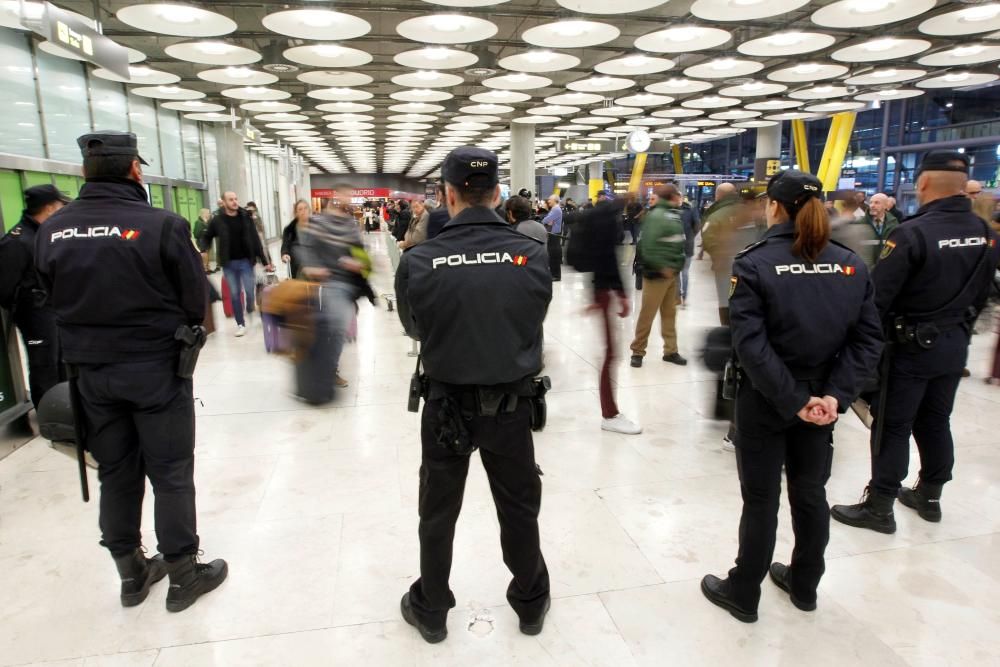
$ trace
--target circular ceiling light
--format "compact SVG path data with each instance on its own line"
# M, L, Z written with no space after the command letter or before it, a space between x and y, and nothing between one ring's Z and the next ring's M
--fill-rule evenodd
M111 71L101 68L94 69L91 73L99 78L117 82L147 85L163 85L175 83L181 80L181 77L171 73L142 66L134 66L129 66L130 79L126 79Z
M273 101L286 99L292 96L290 92L268 88L251 86L239 87L221 90L221 94L224 96L242 100L257 101Z
M396 113L435 113L445 111L446 107L440 105L417 102L409 102L411 103L393 105L389 106L388 111Z
M523 124L547 124L560 122L563 119L553 116L543 116L536 115L532 116L526 116L512 119L512 123Z
M832 53L831 57L835 60L843 62L871 62L900 59L915 55L929 49L932 45L930 41L919 39L908 39L889 37L881 37L840 49Z
M637 49L658 53L683 53L703 50L722 45L731 39L730 33L722 29L688 25L682 25L660 30L637 38L634 44Z
M280 11L266 15L262 20L264 27L276 33L300 39L323 40L343 40L356 38L368 34L372 27L370 23L358 17L326 9L297 9Z
M602 107L593 109L589 112L595 116L624 117L635 115L639 115L643 113L643 109L639 108L619 106L611 105L613 106Z
M345 71L310 71L298 75L297 79L307 84L328 87L350 87L367 85L372 83L374 79L370 76L362 73Z
M451 49L444 47L426 47L424 48L402 52L394 56L394 60L397 64L415 69L426 69L433 70L466 68L478 63L478 56L473 53L456 49Z
M390 94L390 98L398 101L409 102L433 102L444 101L453 98L454 95L446 92L427 89L408 89L410 90L398 91Z
M757 120L753 120L751 121L746 121L733 123L732 127L744 129L750 129L768 127L772 127L779 124L779 121Z
M851 92L845 87L826 84L822 84L817 86L795 91L789 93L789 97L799 100L819 100L832 99L846 96Z
M307 91L308 97L315 99L327 101L341 101L345 102L360 101L371 99L374 95L366 91L349 88L323 88Z
M616 14L637 12L653 8L667 3L669 0L618 0L612 4L604 0L556 0L559 5L571 10L583 13L596 14Z
M874 101L886 101L904 99L921 96L926 92L914 89L898 89L890 88L886 89L862 94L855 97L856 100L869 102Z
M527 101L532 98L529 94L506 90L493 90L488 92L474 94L469 97L470 101L485 104L490 104L494 103L501 104L512 104Z
M660 118L669 118L669 119L693 117L703 115L704 111L694 109L674 108L654 111L651 115Z
M720 95L741 98L756 97L779 94L787 90L787 85L757 81L750 81L739 85L726 87L719 90Z
M439 119L437 116L424 114L398 114L396 115L391 115L386 119L391 122L412 122L416 123L423 122L434 122ZM365 116L364 118L350 118L350 120L367 120L373 118L369 116ZM331 119L337 117L331 115Z
M275 130L313 130L313 126L307 123L295 122L272 122L265 125L267 128Z
M170 85L160 85L162 86L144 87L135 87L130 89L130 92L140 96L158 99L181 101L184 100L194 100L206 97L205 93L198 91Z
M445 126L445 130L454 131L474 132L477 134L484 130L489 129L489 125L484 123L465 123L460 122L456 123L451 123Z
M740 104L741 100L734 98L723 97L718 95L714 95L704 97L686 100L681 103L682 107L700 109L712 109L733 106Z
M757 118L763 114L759 111L741 110L730 110L724 112L714 113L709 116L710 119L727 121Z
M283 56L290 61L300 64L317 67L340 68L354 68L368 64L373 60L373 56L368 52L335 44L321 43L294 47L287 49L283 52Z
M560 94L544 98L544 101L549 104L565 105L584 105L598 103L602 102L605 98L601 95L589 93L574 92Z
M917 62L921 65L939 67L957 66L984 63L1000 59L1000 46L979 44L970 44L952 48L922 57Z
M536 89L548 87L552 84L552 80L546 77L539 76L522 73L515 73L489 78L482 81L482 85L491 88L514 91Z
M155 3L151 4L134 4L124 7L116 12L116 17L124 23L138 29L158 34L191 37L221 36L231 33L237 29L237 23L221 14L193 6L169 3Z
M698 80L676 78L661 82L648 85L644 89L651 93L672 95L696 93L708 90L713 87L711 83Z
M196 113L192 113L184 114L185 119L204 122L240 122L240 117L231 114L216 112L198 112Z
M660 118L655 118L646 117L642 118L635 118L626 120L626 126L657 126L662 127L664 124L664 119Z
M774 114L763 117L768 120L780 121L791 120L812 120L821 117L821 114L810 113L806 112L784 112L782 113Z
M677 64L673 60L641 54L634 54L605 61L596 65L594 69L601 74L632 76L657 73L671 69Z
M199 42L184 42L170 45L165 48L165 53L170 56L179 60L201 64L225 66L245 65L254 63L262 59L262 55L254 50L218 41L201 41Z
M234 86L255 86L268 85L278 81L279 77L269 73L254 70L240 66L217 69L213 69L200 72L196 75L202 80Z
M757 72L764 68L764 64L755 61L741 60L730 58L722 58L686 68L684 72L685 76L696 78L718 79L748 76Z
M574 118L569 121L573 123L582 125L593 126L607 125L618 122L615 117L586 116L584 117Z
M462 84L464 81L462 77L430 70L422 70L420 71L393 76L391 82L397 85L401 86L417 88L437 88L450 87Z
M504 105L486 104L464 106L459 109L462 113L468 114L479 115L506 114L515 111L514 107Z
M544 50L533 50L508 56L498 61L499 66L505 69L520 72L541 73L566 70L579 66L581 59L572 55Z
M265 113L254 116L254 121L269 122L298 122L310 120L308 116L301 114L278 112L280 113Z
M636 107L645 108L664 105L673 102L675 98L668 96L649 93L641 93L615 99L615 103L627 107Z
M301 110L301 106L293 103L274 101L265 101L261 102L253 102L241 104L240 109L252 112L289 112Z
M189 100L180 102L165 102L160 104L160 107L178 111L196 113L211 112L225 111L226 107L222 105L206 102L202 100Z
M980 85L996 81L999 77L995 74L963 72L953 72L945 75L929 78L915 84L919 88L963 88L969 86Z
M745 105L745 109L752 110L767 111L784 110L798 108L803 106L804 102L796 100L780 99L773 99L764 101L752 103Z
M452 122L473 123L496 123L503 122L502 118L498 116L482 115L471 114L469 115L458 115L451 118Z
M726 121L722 120L702 119L694 120L683 121L679 123L681 126L698 128L707 127L718 127L726 124Z
M849 72L849 67L841 65L808 62L768 72L767 78L773 81L789 83L799 83L810 82L839 77Z
M459 14L433 14L404 20L396 26L396 31L403 37L418 42L440 44L466 44L492 38L498 31L498 26L487 20Z
M133 48L126 47L128 54L128 61L131 65L146 60L146 54Z
M833 45L836 41L835 36L814 32L780 32L765 37L752 40L743 43L738 47L738 51L746 55L757 56L778 56L803 54L827 48Z
M621 33L618 28L610 24L601 22L577 19L569 19L544 24L528 29L522 34L522 38L525 42L538 46L556 48L587 47L606 43L617 39Z
M933 8L937 0L840 0L815 11L810 19L818 25L837 28L862 28L885 25L902 21L915 17Z
M809 0L697 0L692 6L690 11L694 15L702 19L725 22L751 20L776 16L796 10L807 4Z
M1000 30L1000 3L979 4L963 9L939 15L924 21L918 26L918 30L925 34L943 36L953 36L966 35Z
M815 105L805 107L803 111L815 113L836 113L848 111L855 111L868 106L865 102L855 101L837 101L833 102L827 102Z
M635 81L631 79L619 78L607 76L597 76L568 83L566 87L571 90L579 92L592 93L617 91L626 89L635 85Z
M916 69L878 69L862 75L847 78L844 83L850 85L881 85L897 83L914 80L927 74L926 70Z
M527 113L535 115L566 116L574 114L580 111L579 107L554 105L544 105L546 106L537 107L526 110Z

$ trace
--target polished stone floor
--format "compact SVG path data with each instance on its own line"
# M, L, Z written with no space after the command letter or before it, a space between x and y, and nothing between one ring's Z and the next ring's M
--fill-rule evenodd
M757 625L743 625L704 600L697 585L703 573L725 573L735 555L740 499L733 455L718 448L726 425L710 420L711 375L695 361L704 333L717 319L708 262L694 262L691 304L678 315L681 352L693 360L685 369L659 362L654 339L646 368L630 369L625 355L634 317L620 322L618 393L622 411L646 427L640 437L602 433L596 385L602 344L595 320L583 314L589 287L582 276L565 271L546 324L546 370L553 377L549 428L535 439L545 487L541 526L555 597L545 631L535 639L521 635L504 595L508 574L501 559L496 518L481 467L474 464L458 529L452 585L458 602L446 643L429 647L399 617L397 602L418 570L417 512L418 418L404 410L412 362L395 313L361 304L358 342L346 347L341 368L350 385L329 409L309 409L289 397L291 370L285 361L265 355L258 321L243 339L232 338L233 322L224 322L205 350L196 378L199 530L207 557L227 557L231 576L221 588L178 616L164 611L165 584L158 585L143 606L125 610L118 604L116 571L98 542L96 503L81 504L74 463L38 438L0 462L0 663L112 667L230 665L508 666L749 665L996 665L1000 659L1000 390L983 384L995 341L991 317L981 322L970 362L974 377L963 382L953 422L958 448L955 482L946 489L943 523L927 524L905 509L897 511L899 531L890 537L834 524L817 613L800 613L766 581ZM828 494L832 502L855 502L868 476L866 431L850 414L837 427L835 464ZM368 237L378 258L380 292L391 285L382 237ZM776 558L787 560L792 542L787 509L783 506ZM154 548L151 502L146 502L145 542Z

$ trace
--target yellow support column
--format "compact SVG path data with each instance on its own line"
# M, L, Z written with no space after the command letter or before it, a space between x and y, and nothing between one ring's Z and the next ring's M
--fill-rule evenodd
M647 158L647 153L639 153L636 156L628 188L628 192L633 193L638 192L641 182Z
M792 123L793 138L795 149L796 159L800 171L807 172L811 172L808 150L807 135L804 121L800 119L794 119Z
M822 182L826 171L829 165L831 152L832 153L841 122L841 117L839 113L833 116L827 139L816 174L817 178Z
M850 143L856 116L856 112L844 112L837 115L842 117L838 127L838 135L833 149L831 153L828 167L822 179L825 192L830 192L837 189L838 184L847 150Z
M681 153L680 146L676 144L672 146L672 153L675 170L675 174L680 175L684 173L683 169L683 165Z

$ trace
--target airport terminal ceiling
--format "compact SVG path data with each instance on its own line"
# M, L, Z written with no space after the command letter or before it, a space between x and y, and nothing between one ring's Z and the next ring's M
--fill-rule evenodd
M104 34L132 50L131 92L155 98L202 121L230 122L232 112L264 132L263 153L278 151L275 142L288 143L307 156L317 171L431 175L450 147L472 142L495 149L506 159L512 124L534 124L537 167L573 166L609 156L594 152L569 152L567 145L590 139L620 138L639 127L671 142L699 143L796 118L816 119L841 111L862 110L882 102L995 84L1000 53L1000 3L922 0L847 0L807 2L800 0L460 0L365 2L211 2L175 4L79 0L54 4L92 18L97 7ZM17 24L16 1L3 2L2 25Z

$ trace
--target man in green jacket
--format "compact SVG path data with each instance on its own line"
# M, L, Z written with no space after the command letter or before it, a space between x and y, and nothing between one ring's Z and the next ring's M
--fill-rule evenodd
M877 237L877 245L873 247L870 254L865 254L863 258L869 269L873 267L880 256L886 240L893 229L899 225L899 220L889 212L889 196L880 193L872 196L869 203L869 211L863 220L867 224L871 226Z
M675 319L678 300L678 281L685 259L684 249L685 235L680 212L682 197L677 187L672 184L664 184L655 188L652 208L645 214L638 249L640 254L644 279L641 307L632 344L631 366L637 368L642 366L651 329L656 313L660 313L663 342L663 361L685 366L688 362L678 352Z

